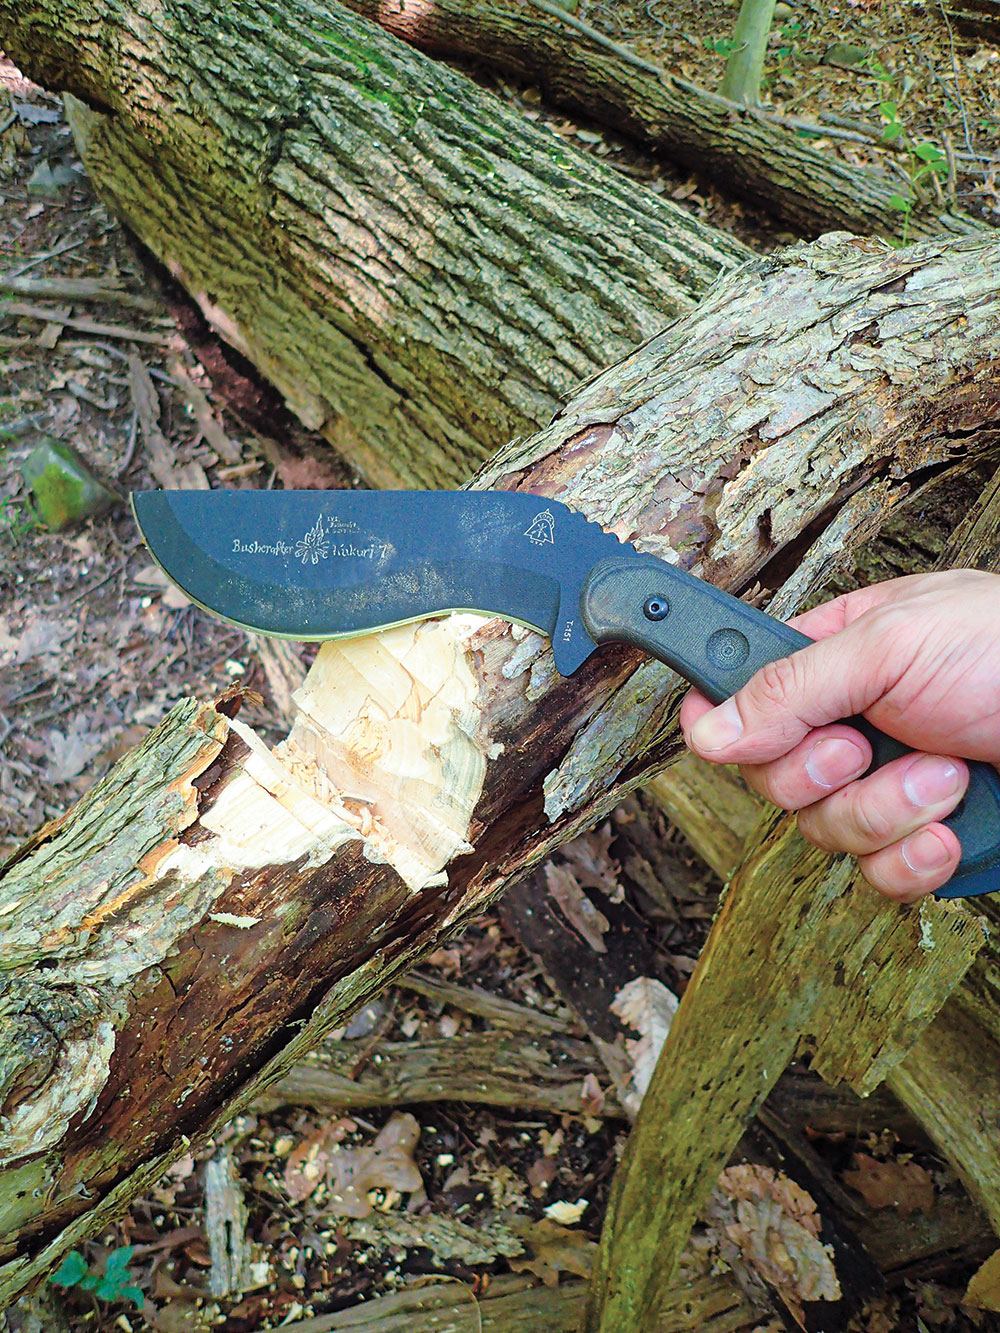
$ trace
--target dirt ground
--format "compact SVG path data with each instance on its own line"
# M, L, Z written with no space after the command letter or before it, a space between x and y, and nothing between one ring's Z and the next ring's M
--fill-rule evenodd
M205 479L214 487L339 487L360 484L324 441L298 424L253 369L209 332L196 308L104 209L80 168L58 99L29 83L6 61L0 67L0 599L0 856L73 802L186 693L209 699L237 681L251 690L243 715L269 741L283 734L280 703L255 645L241 632L209 618L171 589L143 551L126 502L128 491ZM586 1272L625 1132L611 1080L597 1058L577 1110L545 1112L451 1100L333 1110L293 1104L257 1107L186 1158L62 1274L60 1319L72 1330L252 1330L283 1326L320 1333L318 1319L432 1276L456 1279L476 1295L514 1267L545 1277ZM1000 216L1000 50L964 38L934 4L860 2L779 6L765 92L774 105L829 127L826 149L866 161L891 112L910 137L941 146L949 167L928 185L988 222ZM883 1218L923 1225L947 1203L966 1219L963 1243L942 1262L905 1264L857 1331L1000 1329L997 1317L961 1305L965 1284L990 1244L961 1187L924 1139L866 1128L815 1131L815 1149L874 1226ZM382 1044L456 1043L505 1029L495 1010L469 1007L473 991L518 1004L582 1041L587 1029L500 916L484 918L427 962L424 990L393 987L332 1041L331 1049L357 1079L378 1065ZM720 75L736 10L730 3L583 3L577 14L612 38L710 88ZM595 842L556 863L572 869L588 858L644 919L673 990L681 991L705 934L718 886L676 838L670 847L692 892L668 920L642 892L625 811ZM599 130L544 108L536 91L482 76L496 92L566 137L763 251L792 238L784 227ZM39 522L21 468L46 437L74 447L114 496L109 511L52 533ZM242 1190L250 1277L234 1295L217 1297L206 1222L207 1164L231 1160Z

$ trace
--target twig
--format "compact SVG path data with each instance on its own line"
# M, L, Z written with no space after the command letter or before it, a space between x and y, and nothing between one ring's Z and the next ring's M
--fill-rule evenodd
M81 238L58 246L52 250L40 253L19 267L6 274L8 278L18 277L29 270L51 259L89 243L93 239L90 235L86 235ZM114 230L118 224L112 222L98 234L98 238L103 236Z
M44 323L54 323L83 332L93 333L103 337L109 337L161 346L169 342L166 334L155 334L118 325L106 324L84 318L65 316L38 306L23 302L0 302L0 316L6 315L36 319Z
M502 999L478 988L437 981L418 973L411 972L396 979L396 985L413 991L429 999L453 1005L462 1010L507 1026L544 1032L565 1032L572 1026L566 1021L519 1004Z
M0 274L0 291L8 291L19 295L46 300L53 299L90 300L121 305L128 308L157 313L159 305L150 298L115 288L106 287L92 279L57 278L53 279L39 278L26 279L8 274Z
M952 24L943 0L939 0L939 8L948 31L951 63L954 83L954 92L961 117L966 144L970 154L975 152L972 144L964 101L960 88Z

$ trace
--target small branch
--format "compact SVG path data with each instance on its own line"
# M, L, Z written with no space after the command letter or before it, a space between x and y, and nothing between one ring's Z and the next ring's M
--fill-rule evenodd
M105 286L92 279L57 278L53 279L37 278L29 279L9 274L0 274L0 291L7 291L17 295L45 300L69 299L75 301L93 301L119 305L123 307L148 312L157 312L160 308L157 302L147 297L122 290Z
M85 318L66 316L39 306L23 302L2 302L0 306L0 315L35 319L47 324L55 324L100 336L161 346L169 342L166 334L156 334L123 326L102 323Z

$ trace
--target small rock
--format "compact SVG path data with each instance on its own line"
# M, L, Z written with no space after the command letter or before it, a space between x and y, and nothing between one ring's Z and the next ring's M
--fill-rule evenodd
M117 502L114 493L98 479L70 446L48 437L31 453L21 466L21 474L31 489L37 514L42 523L51 530L58 531L79 520L105 512Z
M65 164L57 161L54 165L47 161L41 161L33 171L27 182L27 192L34 197L52 200L60 198L64 189L80 183L81 178L79 173Z
M792 5L781 2L775 4L773 15L773 20L780 23L785 21L794 16L794 9Z
M868 59L870 53L868 48L845 42L837 42L828 47L823 56L823 63L855 67L862 67Z

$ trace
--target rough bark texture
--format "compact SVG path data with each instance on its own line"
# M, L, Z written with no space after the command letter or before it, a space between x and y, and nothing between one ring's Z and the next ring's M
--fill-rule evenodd
M715 275L749 256L745 247L526 123L490 94L334 3L209 4L204 0L124 0L31 6L0 0L5 49L39 83L74 94L107 114L76 111L73 121L87 169L106 198L199 302L212 325L276 383L305 424L322 431L376 485L448 486L464 481L500 444L545 422L575 383L611 363L692 304Z
M407 41L438 55L471 57L537 84L554 102L607 123L715 181L726 191L763 206L809 236L838 227L865 234L895 235L902 231L902 215L887 204L893 193L907 193L905 179L890 169L862 168L814 148L791 126L690 84L613 43L547 0L504 0L484 5L481 0L344 0L349 5ZM923 215L916 208L910 219L909 237L971 231L980 225L955 214Z
M918 1119L1000 1235L1000 1155L995 1128L1000 1116L1000 959L996 943L1000 906L991 895L976 900L969 909L988 923L983 946L959 988L901 1062L887 1072L886 1082L902 1104ZM876 540L862 549L852 569L843 571L831 586L840 591L881 579L933 568L972 567L1000 571L1000 471L980 489L976 470L957 481L949 476L923 489L919 499L903 505ZM727 879L739 868L749 828L760 818L762 804L733 774L687 756L650 784L681 829L690 834L722 878Z
M547 640L502 623L460 616L324 646L296 700L299 712L288 738L270 754L248 728L205 705L183 703L77 807L23 850L2 879L2 1162L0 1182L0 1296L8 1299L155 1179L192 1135L209 1130L290 1066L332 1026L564 840L595 820L680 748L672 714L681 686L668 670L615 647L599 651L570 681L556 676ZM702 307L582 390L546 432L505 454L488 479L561 499L652 552L699 569L730 590L785 580L775 608L788 615L865 531L863 515L890 510L917 474L998 442L1000 298L993 281L1000 245L977 241L890 251L869 242L830 240L746 267L714 290Z

